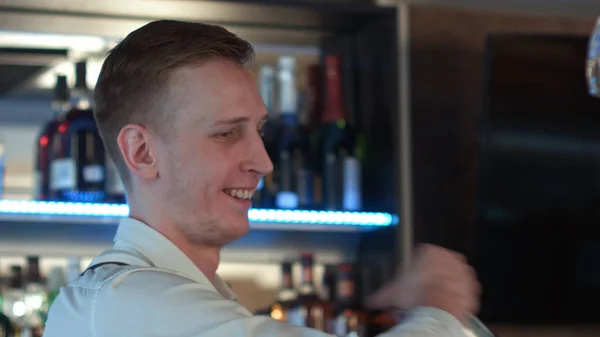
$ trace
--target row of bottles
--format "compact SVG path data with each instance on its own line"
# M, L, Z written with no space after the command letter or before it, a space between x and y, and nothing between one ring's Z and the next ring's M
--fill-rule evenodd
M276 298L276 302L268 309L260 310L257 314L269 315L274 319L286 322L290 324L312 328L338 336L346 336L353 331L360 337L374 336L387 330L396 324L396 318L388 312L380 311L369 311L362 308L359 298L357 282L357 274L352 264L344 264L326 267L323 279L323 293L318 293L313 274L313 254L306 253L301 255L301 283L295 288L293 284L292 262L283 262L281 266L282 276L282 282Z
M35 184L34 199L48 201L99 202L108 202L125 203L125 195L123 185L110 159L106 153L93 116L93 97L86 83L86 62L78 62L75 66L75 87L69 92L66 76L58 75L54 93L54 100L52 106L55 115L43 128L38 138L35 165Z
M39 257L31 256L27 258L26 269L24 273L21 265L11 265L9 274L5 277L0 276L0 337L8 336L13 337L41 337L49 309L60 290L66 283L79 275L80 271L80 260L76 258L70 258L66 272L61 266L52 268L45 281L40 273Z
M267 151L274 164L274 173L264 178L253 200L256 207L267 208L298 209L312 209L360 211L362 207L361 192L361 166L359 158L362 145L357 134L356 126L351 124L345 104L347 95L352 94L343 90L342 54L324 55L322 64L311 64L306 70L306 90L299 90L297 78L297 60L290 56L283 56L279 58L277 66L261 65L258 76L259 88L269 114L269 120L264 131L264 140Z
M276 67L262 64L258 76L260 90L269 114L269 120L264 131L265 146L274 164L274 172L262 180L253 198L253 207L260 208L293 209L313 209L359 211L362 207L360 154L363 145L346 107L350 93L344 90L343 54L324 55L322 64L312 64L306 69L307 81L305 90L299 90L297 59L290 56L281 56ZM93 100L86 84L86 62L77 62L75 86L69 94L66 76L57 76L53 107L56 116L45 125L39 137L36 155L36 200L88 202L106 202L125 203L124 189L114 165L106 153L93 116Z

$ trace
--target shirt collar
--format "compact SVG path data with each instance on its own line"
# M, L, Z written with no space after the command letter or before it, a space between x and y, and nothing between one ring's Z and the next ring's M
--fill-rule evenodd
M125 251L133 254L145 260L153 266L177 272L199 283L206 284L210 284L224 297L228 299L234 300L236 296L232 291L220 277L216 274L214 281L210 282L206 277L195 265L178 247L159 232L142 222L131 218L123 218L120 222L114 240L114 249L118 251Z

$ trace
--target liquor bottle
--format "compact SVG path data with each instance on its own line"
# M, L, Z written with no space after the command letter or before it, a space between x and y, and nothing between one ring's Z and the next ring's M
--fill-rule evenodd
M356 273L355 281L358 291L356 292L361 300L365 300L367 295L371 294L385 286L393 279L394 275L393 269L388 262L365 261L363 255L362 269ZM401 319L399 310L392 308L374 309L367 310L368 319L366 327L366 337L374 337L386 332L397 324Z
M4 194L4 181L5 175L6 155L6 145L5 141L1 138L0 139L0 198L3 198Z
M322 131L321 127L323 107L323 69L319 63L308 66L307 72L307 93L308 101L307 106L308 110L308 132L310 145L310 168L314 175L313 184L313 204L312 209L320 209L323 205L323 177L322 150L321 146L322 140Z
M8 316L5 315L3 311L4 308L3 303L3 295L5 291L6 286L5 281L0 273L0 337L11 337L13 330L12 324Z
M10 277L9 286L4 295L3 308L4 314L11 320L12 330L8 336L23 337L42 337L42 329L41 325L33 326L32 321L36 321L35 314L27 304L31 300L27 295L23 285L23 278L21 266L15 265L10 268L11 272Z
M337 267L333 265L326 265L325 270L323 276L323 299L331 303L336 303L336 281Z
M276 162L276 166L278 181L278 189L275 202L277 208L292 209L298 208L299 202L298 189L296 185L297 179L296 175L302 165L302 150L300 146L299 139L298 92L296 80L296 58L289 56L281 56L278 61L278 69L277 73L278 83L278 94L279 128L277 140L278 144Z
M281 321L287 321L287 316L288 310L294 306L296 301L298 297L298 294L292 283L292 264L289 262L283 262L281 266L282 278L282 282L276 298L276 303L272 307L270 312L270 316L274 319Z
M11 265L10 270L8 287L3 295L3 305L2 312L11 320L13 327L13 333L20 330L25 324L25 316L27 312L27 308L24 302L24 297L22 277L22 267L18 265Z
M51 160L51 178L50 187L53 199L64 201L93 202L100 202L105 200L105 150L93 116L92 98L86 84L86 62L77 62L76 67L76 84L71 93L71 108L66 115L65 120L59 125L60 145L56 154Z
M299 156L300 160L297 164L296 179L296 183L299 199L299 208L315 210L321 203L321 179L319 167L318 143L319 137L316 126L320 122L319 117L322 104L322 93L321 89L322 85L321 69L318 64L314 64L307 67L306 72L306 87L304 98L304 106L300 113L299 134L298 140L300 149Z
M1 273L0 276L0 313L3 313L3 300L4 302L3 295L4 294L6 287L7 289L8 278L4 278Z
M323 186L323 200L325 209L332 210L338 210L357 211L361 209L361 180L360 163L355 153L356 147L355 134L347 120L347 115L344 103L344 97L341 74L341 55L332 54L325 57L325 87L326 93L325 104L322 116L322 142Z
M40 273L39 262L39 258L36 256L29 256L27 259L27 272L25 276L25 283L23 301L26 307L25 321L21 331L21 336L41 337L44 321L45 314L48 310L47 294L47 290L43 283Z
M332 309L331 305L326 301L319 297L313 282L313 254L306 253L301 256L302 273L301 282L298 291L299 296L296 305L288 311L287 318L287 322L294 325L309 327L320 331L329 332L327 326L327 322L331 319Z
M334 308L334 312L331 325L333 334L340 337L346 337L349 333L354 332L360 337L365 337L366 329L368 318L367 314L360 308L355 291L356 291L354 280L353 266L349 264L343 264L339 266L336 285L336 298Z
M56 136L58 132L58 126L63 122L65 115L69 109L69 92L67 82L67 77L63 75L57 75L57 79L54 91L54 99L52 105L54 114L51 120L45 124L37 140L35 175L34 192L33 196L35 200L50 200L50 168L51 152L54 148L52 143L56 140Z
M1 312L0 313L0 337L12 337L13 335L14 328L9 318Z
M48 310L48 303L47 290L43 283L40 273L39 262L39 257L35 256L29 256L27 259L27 271L25 279L24 297L24 301L23 301L27 308L27 313L25 317L25 327L30 329L31 332L35 335L37 330L39 330L43 326L45 314Z
M268 114L268 119L263 128L263 141L267 152L272 162L276 163L277 145L276 141L277 137L277 118L275 106L275 89L276 85L275 70L271 65L261 65L259 72L259 76L258 80L259 90ZM272 173L262 178L258 185L253 198L253 207L266 208L272 208L274 205L274 200L277 190L274 177L275 172Z

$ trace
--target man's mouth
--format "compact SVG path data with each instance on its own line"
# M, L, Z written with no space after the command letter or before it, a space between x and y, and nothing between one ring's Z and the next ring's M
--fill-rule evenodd
M255 191L254 189L225 189L224 192L230 196L241 200L251 200L252 197Z

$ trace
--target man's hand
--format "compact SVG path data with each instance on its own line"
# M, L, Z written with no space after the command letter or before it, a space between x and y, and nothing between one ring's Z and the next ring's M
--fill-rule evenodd
M480 287L474 271L466 262L465 257L457 253L434 245L424 244L419 247L414 261L408 272L374 294L368 301L367 305L375 309L388 309L392 308L405 310L409 310L424 306L438 308L451 314L464 323L468 321L469 315L477 313L479 306Z

